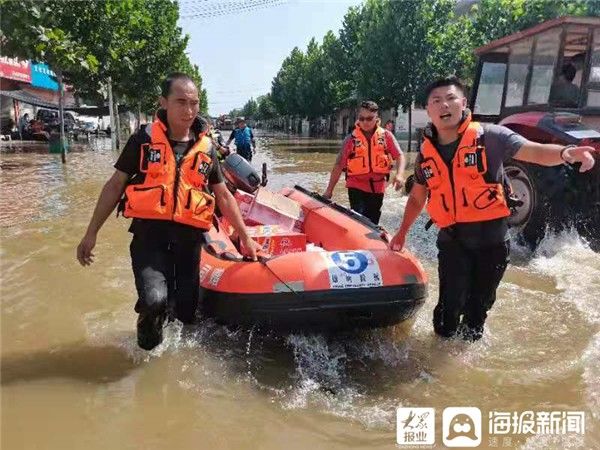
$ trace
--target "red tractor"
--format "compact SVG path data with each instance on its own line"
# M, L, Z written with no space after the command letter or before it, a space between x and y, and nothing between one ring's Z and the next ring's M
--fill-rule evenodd
M536 26L491 42L475 50L479 58L470 107L476 120L501 124L536 142L547 143L589 145L600 149L600 17L562 17L545 22ZM505 164L505 171L520 206L514 207L510 222L512 227L518 230L522 240L534 247L545 234L546 230L574 227L596 250L600 250L600 161L597 157L594 169L585 173L578 173L578 167L565 165L549 168L513 160Z

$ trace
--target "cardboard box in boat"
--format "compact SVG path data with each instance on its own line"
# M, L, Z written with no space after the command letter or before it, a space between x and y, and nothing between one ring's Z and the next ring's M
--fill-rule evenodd
M247 224L262 225L277 225L284 230L294 230L298 231L302 230L302 224L304 216L301 206L299 203L281 194L272 192L265 189L259 189L250 208L244 217Z
M301 252L305 251L307 243L305 234L287 230L277 225L260 225L256 226L246 227L251 238L262 246L262 251L274 256L290 253Z
M243 217L245 217L250 209L251 205L254 200L254 195L244 192L240 190L236 190L234 194L234 198L236 199L238 206Z

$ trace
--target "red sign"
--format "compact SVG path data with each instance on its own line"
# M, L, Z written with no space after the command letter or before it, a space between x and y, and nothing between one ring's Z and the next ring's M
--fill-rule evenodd
M11 79L24 82L31 83L31 68L30 61L25 61L19 60L15 58L11 58L0 56L0 77Z

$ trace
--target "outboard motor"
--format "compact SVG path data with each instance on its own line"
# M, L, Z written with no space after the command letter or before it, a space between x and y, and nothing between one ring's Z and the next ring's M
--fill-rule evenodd
M261 184L261 178L248 161L247 161L237 153L232 153L226 157L221 166L227 184L230 190L234 191L238 189L248 193L254 193Z

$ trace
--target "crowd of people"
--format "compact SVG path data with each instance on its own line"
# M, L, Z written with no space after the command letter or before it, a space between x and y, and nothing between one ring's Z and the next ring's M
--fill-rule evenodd
M162 83L159 109L154 121L131 136L114 166L115 171L102 190L86 231L77 248L77 258L84 267L94 262L94 249L100 229L115 207L126 217L133 219L129 230L133 235L130 251L138 298L136 304L138 346L149 351L161 343L164 322L169 314L184 323L193 323L199 299L199 262L203 233L211 227L216 207L234 228L241 241L240 247L249 259L256 260L258 246L249 235L235 200L223 181L219 160L228 155L230 142L235 141L238 153L250 162L257 148L252 131L241 117L225 144L220 133L199 116L199 92L191 78L183 73L173 73ZM458 337L472 341L482 338L487 315L496 299L496 291L509 261L508 218L510 212L503 177L503 162L511 158L547 166L580 162L582 172L594 166L593 148L585 146L564 146L531 142L505 127L477 123L468 111L464 85L456 78L443 78L430 85L426 93L429 123L414 169L414 182L398 230L388 244L392 250L403 251L408 232L425 207L431 223L437 226L439 293L432 326L436 334L445 338ZM350 208L378 224L383 200L388 184L398 191L404 186L406 163L402 150L393 134L393 122L381 126L378 104L367 100L360 104L357 122L344 140L323 195L330 199L343 172ZM189 202L177 202L178 198L189 198Z

